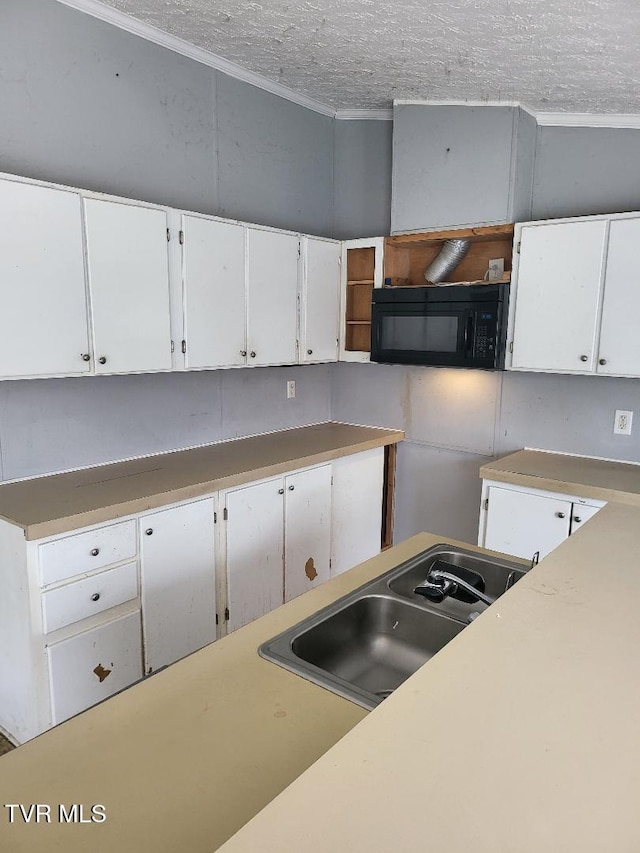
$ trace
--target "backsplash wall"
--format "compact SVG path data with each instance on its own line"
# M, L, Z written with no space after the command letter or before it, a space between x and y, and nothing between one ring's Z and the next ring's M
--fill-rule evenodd
M489 459L527 446L636 462L640 462L640 426L629 437L612 435L615 409L640 411L640 380L525 373L495 373L447 369L375 365L341 364L333 366L332 418L406 430L406 441L399 447L396 489L395 538L396 542L424 530L476 543L481 485L478 475L479 467Z
M139 375L10 381L0 382L0 477L3 481L114 461L285 428L325 421L330 418L331 376L328 364L300 367L282 367ZM296 380L296 398L286 399L286 381Z

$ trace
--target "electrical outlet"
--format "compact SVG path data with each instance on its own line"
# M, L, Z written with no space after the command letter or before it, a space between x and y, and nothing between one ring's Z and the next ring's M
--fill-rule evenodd
M491 282L500 281L504 276L504 258L497 259L492 259L488 261L487 281Z
M295 398L296 394L296 384L295 380L288 380L287 383L287 399Z
M631 435L633 412L631 411L616 410L615 415L613 433L621 435Z

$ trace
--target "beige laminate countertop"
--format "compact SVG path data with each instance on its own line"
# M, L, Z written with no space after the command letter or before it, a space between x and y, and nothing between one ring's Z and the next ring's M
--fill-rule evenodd
M264 641L421 550L443 540L424 533L343 574L118 695L46 733L0 758L0 850L12 853L88 853L177 853L211 853L366 716L366 710L259 657L256 649ZM105 823L80 825L54 823L58 804L105 805L107 817ZM38 803L52 806L52 824L9 823L4 803Z
M534 450L521 450L480 467L480 477L487 479L562 493L577 494L582 497L607 501L611 500L640 507L640 465Z
M24 529L26 540L38 539L204 495L295 469L317 464L403 440L404 432L329 422L316 425L301 427L179 451L0 485L0 518Z
M262 853L348 851L352 853L414 853L427 850L442 853L604 853L637 853L640 849L638 798L640 790L640 680L638 667L640 580L640 509L610 502L398 689L220 849L220 853Z

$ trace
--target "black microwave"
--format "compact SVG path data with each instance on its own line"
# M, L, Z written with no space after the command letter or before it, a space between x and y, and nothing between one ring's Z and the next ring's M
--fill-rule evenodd
M379 363L459 367L498 370L504 369L508 312L509 284L496 284L427 286L413 287L385 287L373 290L371 340L371 360Z

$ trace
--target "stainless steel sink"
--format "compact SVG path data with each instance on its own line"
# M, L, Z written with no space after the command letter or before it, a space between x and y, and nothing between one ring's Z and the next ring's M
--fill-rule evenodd
M426 551L357 589L262 645L259 650L261 656L371 710L464 629L472 612L487 609L485 604L446 599L439 605L414 594L413 589L425 579L431 565L437 560L481 574L486 592L496 598L527 569L522 564L492 558L441 544Z

